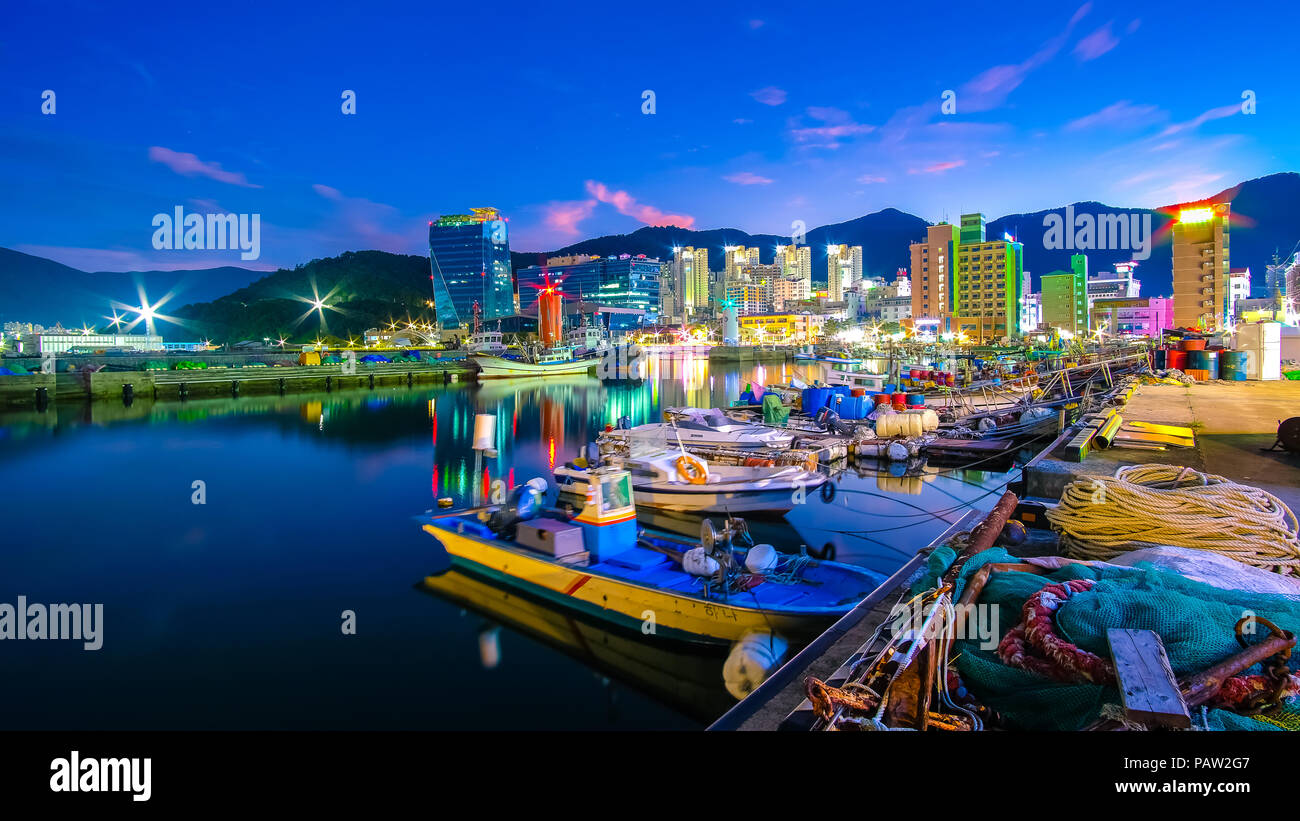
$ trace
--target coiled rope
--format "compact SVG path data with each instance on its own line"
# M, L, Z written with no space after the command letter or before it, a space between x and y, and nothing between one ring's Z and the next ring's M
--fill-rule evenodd
M1061 535L1062 546L1067 556L1088 560L1108 560L1128 551L1160 544L1216 552L1243 563L1293 577L1300 577L1300 521L1282 500L1256 487L1235 483L1223 477L1176 466L1150 464L1119 468L1114 476L1074 481L1066 487L1059 506L1047 512L1047 519Z

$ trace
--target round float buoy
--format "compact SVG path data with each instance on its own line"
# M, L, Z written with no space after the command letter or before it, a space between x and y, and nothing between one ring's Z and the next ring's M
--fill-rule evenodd
M833 481L827 481L821 486L820 495L823 501L828 504L832 502L836 495L836 487Z
M997 540L997 544L1005 546L1016 546L1023 545L1027 539L1027 531L1025 527L1021 522L1014 520L1009 520L1002 529Z
M751 632L745 634L731 649L723 667L723 677L727 691L735 698L742 699L759 686L782 661L788 649L788 643L779 636L764 632Z
M689 550L683 555L682 566L685 571L696 576L708 577L716 574L720 568L719 562L707 553L703 547L697 547Z
M774 547L769 544L757 544L746 553L745 566L752 573L761 574L769 572L777 567L779 556Z
M708 470L706 464L699 458L684 453L674 461L678 476L681 480L693 484L703 484L707 482L708 476Z

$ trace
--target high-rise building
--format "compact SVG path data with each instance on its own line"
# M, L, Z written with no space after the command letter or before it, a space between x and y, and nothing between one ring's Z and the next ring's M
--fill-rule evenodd
M1048 329L1056 329L1078 336L1089 330L1089 316L1087 298L1087 273L1086 256L1076 253L1071 259L1072 271L1057 271L1041 277L1041 325Z
M474 303L478 302L483 320L509 316L515 313L515 291L512 276L507 224L495 208L474 208L469 215L445 215L429 224L429 241L435 312L439 326L446 328L462 327L470 322Z
M927 227L926 241L910 244L912 318L917 319L929 319L940 320L941 324L949 318L951 313L950 295L954 274L953 268L958 246L958 227L947 222Z
M862 277L862 263L863 251L862 246L841 245L829 245L827 249L828 261L828 299L833 302L843 301L845 290L853 287Z
M962 214L955 281L951 294L952 314L952 331L964 333L970 339L981 340L1018 334L1020 307L1019 292L1023 285L1023 245L1008 236L998 240L988 240L985 235L985 220L982 214Z
M735 282L741 270L747 266L756 266L760 263L758 247L732 246L724 246L724 280L727 285Z
M1197 328L1207 331L1223 329L1227 321L1229 305L1229 205L1225 203L1204 203L1181 207L1172 228L1172 248L1174 323L1177 327Z
M672 259L660 263L660 286L659 290L660 300L659 313L661 322L675 322L677 306L675 294L675 279L674 275L675 263Z
M687 319L708 309L711 295L707 248L686 247L674 247L674 288L678 309Z
M776 249L775 262L783 277L805 280L809 293L812 289L811 284L812 270L810 246L802 245L778 245Z
M559 283L563 292L584 302L619 309L628 313L610 314L619 317L620 321L610 320L614 326L626 328L631 325L658 322L661 309L660 279L661 265L659 260L637 255L622 254L608 257L590 257L583 261L557 265L548 259L548 266L530 266L517 271L518 286L525 297L534 292L528 285L542 286L546 277L553 283Z
M1238 318L1237 304L1240 300L1249 299L1251 295L1251 271L1249 267L1243 268L1233 268L1229 270L1228 285L1229 302L1227 316L1234 321Z

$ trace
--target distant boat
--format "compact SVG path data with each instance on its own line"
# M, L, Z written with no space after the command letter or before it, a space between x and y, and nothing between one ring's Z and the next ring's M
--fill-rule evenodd
M479 367L478 379L521 377L532 377L552 375L571 375L585 373L596 364L594 360L576 358L572 348L560 347L542 351L530 359L508 359L500 356L484 355L472 355L468 358Z
M584 506L574 517L542 509L540 478L517 487L503 506L442 514L428 513L415 518L446 551L455 566L632 629L644 629L648 613L653 617L656 636L714 644L741 641L754 634L775 634L789 641L806 641L818 635L873 591L881 580L876 574L854 566L778 553L771 545L741 546L730 524L721 533L708 521L697 540L685 540L642 529L637 524L630 473L624 469L600 468L591 474Z
M635 458L611 457L611 464L631 472L636 505L677 512L763 515L780 516L794 508L798 496L816 490L828 480L824 474L807 470L799 466L749 466L709 464L694 456L666 449L652 456ZM589 485L590 468L566 464L554 468L554 475L562 494L585 498Z
M683 409L669 409L668 413L674 418L670 422L646 424L624 430L610 431L603 435L616 439L626 439L629 445L636 445L638 441L661 446L679 444L716 446L742 450L787 449L793 444L794 434L766 426L737 421L716 410L710 411L687 408Z

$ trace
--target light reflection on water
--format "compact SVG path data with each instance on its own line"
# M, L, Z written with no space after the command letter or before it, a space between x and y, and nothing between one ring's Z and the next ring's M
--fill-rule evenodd
M458 574L441 577L433 590L413 587L446 564L410 519L447 495L466 505L498 478L511 487L570 459L600 430L627 415L635 425L659 420L664 407L728 405L749 384L812 378L814 370L777 364L713 367L699 359L657 361L645 383L605 383L585 377L165 403L70 405L0 415L0 481L5 489L5 549L0 552L0 601L101 602L105 605L105 648L90 654L67 642L6 642L0 728L615 728L699 726L727 708L719 655L628 636ZM755 524L756 536L785 550L833 544L838 559L889 574L975 500L987 508L998 474L928 470L903 477L865 467L837 478L832 502L814 494L783 521ZM498 453L477 472L471 444L475 413L495 412ZM341 635L340 613L356 612L357 636ZM193 482L205 482L206 505L192 505ZM496 641L500 663L485 667L483 654ZM698 533L698 519L661 523Z

